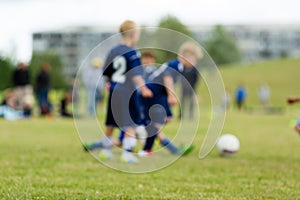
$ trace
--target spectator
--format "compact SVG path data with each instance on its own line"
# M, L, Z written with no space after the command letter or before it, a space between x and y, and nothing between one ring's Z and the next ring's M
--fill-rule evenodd
M2 106L7 106L12 108L15 109L17 108L17 100L15 91L11 89L9 89L5 91L4 94L4 98L1 103Z
M227 111L229 109L231 100L230 97L230 95L228 91L226 90L225 90L223 95L222 98L222 104L221 106L224 111Z
M244 106L246 98L247 92L246 93L246 89L243 85L239 85L236 90L235 97L236 104L238 109L241 110Z
M191 120L194 116L194 112L195 98L196 98L195 93L196 86L199 80L199 74L198 70L194 67L190 67L188 68L184 68L181 79L181 105L182 109L179 110L181 110L180 117L184 117L185 111L185 105L187 101L188 103L189 117Z
M61 98L60 107L60 115L63 117L73 117L73 114L72 113L68 111L68 106L72 101L72 91L66 91L64 95L62 99Z
M14 90L10 89L9 89L5 92L4 97L4 98L0 106L0 117L2 117L6 119L11 121L23 118L24 116L24 112L16 109L17 105L16 96Z
M38 99L38 103L40 110L40 114L43 115L50 115L51 111L51 104L48 99L48 95L50 88L50 66L48 63L44 63L41 65L41 69L36 79L36 94Z
M268 86L269 85L263 84L265 85L261 85L261 87L259 89L258 94L259 100L263 107L267 107L269 103L270 94L270 90Z
M32 94L32 87L30 84L30 77L29 72L25 63L19 63L17 69L14 71L13 76L13 80L16 98L16 109L21 110L23 110L26 115L26 116L30 116L33 103L28 104L28 99L33 99Z
M83 82L86 88L87 93L88 111L89 116L93 116L92 117L96 115L97 107L96 105L100 102L101 102L103 97L102 93L104 86L105 82L103 77L102 79L102 75L103 71L102 68L103 64L102 60L98 59L99 58L94 58L92 61L91 65L85 68L83 72Z
M78 109L80 101L79 92L79 86L78 81L80 81L76 79L76 74L72 79L71 83L72 87L72 101L73 111L74 115L79 115L79 107Z

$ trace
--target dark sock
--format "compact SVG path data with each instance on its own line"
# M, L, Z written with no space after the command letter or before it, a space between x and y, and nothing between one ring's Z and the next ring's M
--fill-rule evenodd
M98 142L93 142L89 148L91 150L102 148L104 148L103 142L101 141L96 141Z
M146 127L145 127L148 134L143 150L146 151L151 151L156 137L157 137L158 130L155 126L149 125Z
M161 145L167 148L172 154L176 154L179 153L179 149L173 144L171 142L168 138L164 138L166 139L160 140Z

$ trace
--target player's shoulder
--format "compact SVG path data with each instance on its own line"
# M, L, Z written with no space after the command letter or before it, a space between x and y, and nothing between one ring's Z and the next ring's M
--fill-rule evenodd
M184 68L182 63L176 58L174 59L173 59L167 62L168 67L176 71L183 72Z
M121 55L129 59L131 59L140 58L140 54L137 50L133 48L123 44L120 44L116 46L111 50L111 53L117 55Z
M173 67L178 66L180 62L179 61L176 57L175 59L169 60L167 63L167 64L169 67Z

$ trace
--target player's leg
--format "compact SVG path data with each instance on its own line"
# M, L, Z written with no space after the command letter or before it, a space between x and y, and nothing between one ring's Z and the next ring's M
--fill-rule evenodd
M193 119L194 115L195 99L196 98L194 94L193 95L193 91L192 90L189 96L189 102L190 100L189 105L189 118L192 119Z
M115 143L116 146L121 147L125 136L125 131L121 130L120 131L118 138L118 139Z
M133 94L130 99L129 106L129 110L130 116L132 119L135 125L137 126L135 130L136 132L136 136L139 140L142 145L144 145L147 135L144 125L144 117L143 110L144 112L143 104L143 100L139 92L136 90Z
M122 143L123 151L121 158L122 163L123 162L130 163L137 163L138 161L138 160L133 154L133 150L136 145L135 128L133 127L129 127L125 129L125 133L124 138Z
M113 131L114 127L119 127L120 115L117 113L113 113L113 107L114 109L119 111L120 110L122 116L121 104L120 106L119 102L120 100L118 96L114 97L114 100L112 97L113 93L117 95L119 95L119 92L117 91L111 91L109 95L107 106L106 125L105 134L101 140L103 145L103 150L100 152L99 157L104 160L109 159L113 156L112 155L111 149L114 143L113 140Z
M146 130L148 135L144 146L143 149L143 151L148 152L146 153L151 153L152 151L152 147L153 149L154 142L161 127L160 125L153 125L152 123L147 126L146 125Z
M102 149L100 153L99 154L100 159L105 160L111 159L112 158L112 154L111 149L113 146L113 131L114 127L112 126L107 126L105 131L105 135L103 137L101 141L99 141L99 146ZM101 147L100 146L102 145L102 147ZM94 144L96 144L95 142Z
M193 148L193 145L191 145L187 147L183 148L179 148L174 144L171 141L164 133L160 132L159 131L158 136L159 140L161 145L165 147L169 150L171 154L178 154L185 155L190 152ZM167 101L167 97L163 97L161 100L161 102L166 112L167 117L165 118L167 119L166 122L168 122L172 121L173 117L173 115L170 107ZM183 109L183 108L184 107L180 108ZM184 94L183 96L185 96Z
M171 154L178 154L180 152L179 148L174 145L168 137L166 137L166 136L163 132L159 132L158 134L158 138L160 143L162 146L167 148Z
M88 115L91 116L95 116L95 111L96 113L95 108L95 92L94 88L88 87L87 88L87 105Z
M106 123L106 127L103 138L99 141L95 141L91 143L85 143L84 146L85 150L93 150L101 148L106 150L102 151L109 156L103 156L102 154L103 159L105 157L109 158L111 154L110 150L113 144L113 130L117 125L114 118L112 111L111 98L111 94L110 92L107 107L107 111L106 120L105 125Z
M156 104L161 102L157 101L155 102L154 102L152 106L148 106L148 113L146 113L146 117L148 120L151 119L150 123L145 127L148 135L146 142L143 149L144 152L149 153L151 152L154 144L155 138L156 140L157 135L160 131L164 124L165 124L167 116L164 106L161 105L163 104Z
M238 110L241 110L242 106L242 101L238 99L237 101L236 99L236 103Z
M92 142L88 142L84 144L84 148L86 151L90 150L90 151L101 148L111 148L111 147L113 143L113 136L112 138L113 132L113 126L107 126L105 132L105 134L101 140Z
M115 103L118 103L118 105L114 105L120 107L116 110L118 111L117 115L115 119L121 129L125 131L124 137L122 143L123 152L121 156L121 161L123 162L130 163L134 163L138 162L138 159L134 156L133 151L136 145L136 126L138 125L135 123L140 121L141 114L139 108L139 102L137 98L137 94L138 93L134 92L130 96L130 92L126 92L120 91L116 96ZM126 100L129 100L129 104L128 106L128 101Z
M159 132L158 134L158 138L162 146L167 148L171 154L178 155L186 155L190 153L194 148L194 145L189 145L185 147L178 147L174 144L172 142L163 132Z
M165 147L173 154L177 154L179 151L179 149L174 145L173 145L169 139L170 138L167 138L163 132L159 132L158 137L159 140L161 145ZM170 107L167 101L167 100L166 96L163 100L163 104L166 111L167 117L166 123L167 121L167 123L172 121L173 117L173 115ZM181 116L182 118L183 116L183 114L184 104L182 104L180 109L182 113ZM185 96L185 94L183 90L182 92L182 100L184 100Z
M180 101L179 110L179 119L180 119L184 118L184 114L185 110L184 112L185 104L185 92L182 88Z

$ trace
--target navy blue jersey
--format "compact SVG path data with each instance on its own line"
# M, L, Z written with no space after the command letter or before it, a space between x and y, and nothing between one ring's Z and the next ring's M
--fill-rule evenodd
M175 60L172 60L167 63L165 63L157 69L148 74L147 75L146 83L147 87L151 90L153 94L153 98L142 98L143 110L143 114L145 118L145 122L146 124L150 123L151 120L149 115L149 111L152 106L157 104L162 106L165 110L165 113L161 113L158 115L168 117L172 117L172 113L167 100L167 93L166 89L164 85L164 80L163 80L165 76L171 76L174 81L175 82L176 82L179 76L183 71L183 67L182 63L179 62L178 59L173 59ZM157 120L157 122L162 122L161 118Z
M165 63L151 74L148 78L147 84L146 84L149 89L153 92L154 96L165 95L167 95L166 88L165 89L163 78L166 76L171 76L175 84L179 76L183 71L184 68L182 63L180 63L178 59L174 59L170 61L166 63Z
M108 78L111 84L109 98L107 106L106 125L116 127L122 128L131 127L135 126L140 123L141 117L140 105L138 97L136 90L136 86L133 80L133 77L138 76L143 76L143 70L140 59L140 54L134 49L122 44L115 47L111 50L107 56L105 63L105 68L103 74L105 76Z
M150 80L149 78L156 69L157 68L153 65L148 65L150 66L144 66L143 70L144 69L143 77L145 81L145 82L149 82Z
M126 45L120 44L112 49L107 56L105 63L105 69L103 73L104 76L108 77L111 84L111 90L116 89L129 91L127 90L134 90L136 86L133 81L133 76L143 76L143 70L141 66L140 56L139 52L132 48ZM116 84L119 87L115 88Z
M184 69L184 67L182 63L181 64L177 58L172 60L167 63L168 67L167 73L169 73L173 79L174 83L176 83L179 77L179 75L183 73Z

